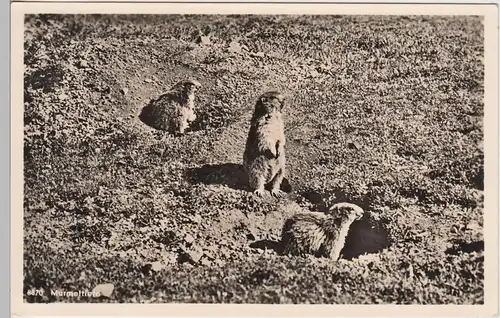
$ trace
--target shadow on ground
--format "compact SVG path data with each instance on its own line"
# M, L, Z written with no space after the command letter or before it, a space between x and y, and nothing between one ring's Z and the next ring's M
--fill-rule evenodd
M248 185L246 172L241 164L229 163L222 164L217 164L211 165L207 164L200 167L190 168L186 172L186 177L191 183L216 184L225 185L233 189L250 191L250 189ZM288 179L284 178L280 188L283 192L289 193L293 190ZM269 185L266 185L266 189L270 191Z
M241 190L248 190L246 179L246 174L241 164L229 163L225 163L223 164L217 164L211 165L207 164L200 167L192 168L187 169L186 174L187 179L192 183L215 184L226 185L231 188Z
M445 252L446 254L453 255L457 255L461 253L470 253L484 251L484 240L480 240L480 241L471 242L459 241L454 241L453 243L453 247L448 248Z
M154 103L157 99L152 99L147 105L143 107L140 114L139 115L139 119L146 125L152 128L159 130L166 130L165 127L160 124L160 120L155 116L154 111Z

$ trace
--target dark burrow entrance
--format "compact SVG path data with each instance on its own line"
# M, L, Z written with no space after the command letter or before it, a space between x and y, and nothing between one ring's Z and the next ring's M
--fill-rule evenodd
M390 238L390 233L386 227L383 219L379 219L369 212L365 212L364 216L360 220L353 222L348 233L344 247L341 253L341 257L348 260L356 258L365 254L371 254L379 252L393 244Z

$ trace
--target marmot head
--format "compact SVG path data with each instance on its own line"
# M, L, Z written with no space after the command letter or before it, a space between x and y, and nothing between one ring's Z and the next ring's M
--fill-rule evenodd
M180 81L174 85L173 90L180 92L184 96L188 96L193 94L201 85L199 82L193 79L189 79L189 80Z
M354 204L348 203L337 203L330 207L327 213L329 215L331 215L335 217L339 217L343 220L347 220L351 221L358 220L363 216L364 212L362 208Z
M254 115L257 117L263 116L267 114L274 113L280 113L284 105L284 96L280 92L274 91L270 91L261 95L258 99L255 106L255 111Z

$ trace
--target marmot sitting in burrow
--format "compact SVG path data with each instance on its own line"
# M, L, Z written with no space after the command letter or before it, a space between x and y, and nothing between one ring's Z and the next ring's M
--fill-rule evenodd
M190 123L196 119L195 108L195 92L201 85L198 81L190 79L192 80L181 81L176 84L166 93L160 96L149 104L150 112L148 115L149 119L148 120L155 128L167 131L174 134L184 134L185 130L189 127Z
M301 212L296 214L286 221L282 229L281 248L284 255L304 256L306 254L311 254L320 257L326 257L337 261L340 256L340 253L344 246L347 234L350 227L353 222L360 219L364 212L362 208L354 204L346 203L339 203L332 206L327 213L313 212Z
M285 174L285 143L284 126L281 112L284 105L284 99L283 95L275 91L270 91L260 96L256 103L254 111L243 157L243 165L248 177L249 185L256 195L263 196L267 184L271 184L271 194L275 197L281 197L284 193L280 190L280 186Z

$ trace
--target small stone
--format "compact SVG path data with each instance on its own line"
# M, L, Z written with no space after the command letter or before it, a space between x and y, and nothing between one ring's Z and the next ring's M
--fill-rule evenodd
M127 88L123 88L122 87L121 92L123 95L127 95L128 91L128 89Z
M473 220L466 225L466 229L468 230L477 231L479 232L482 231L482 227L481 226L477 221Z
M192 222L198 224L202 223L202 219L201 215L197 214L195 215L191 218L191 220Z
M89 66L88 62L86 60L82 60L79 62L79 66L82 68L88 68Z
M212 43L210 37L211 36L200 36L199 41L202 45L211 45Z
M66 100L69 96L64 93L61 93L58 97L59 100Z
M101 295L101 296L108 297L108 299L111 295L114 289L114 285L110 283L106 283L108 284L100 284L95 287L92 291L93 293L97 293Z
M189 234L188 234L184 237L184 241L189 244L192 244L195 240L193 236Z
M238 42L232 41L234 42L231 42L228 48L228 50L230 53L234 53L239 54L242 52L242 48Z
M148 78L144 80L146 83L152 83L153 81L154 80Z
M203 255L203 253L200 249L196 248L197 249L192 249L187 252L187 256L189 257L190 261L192 261L194 263L198 263Z
M204 266L209 266L213 263L211 261L205 258L204 257L201 261L201 264Z
M208 258L213 260L214 258L215 260L215 257L213 253L209 251L205 250L204 253L204 255Z
M254 57L261 57L261 58L265 56L264 52L259 52L255 53L251 53L250 55Z
M183 266L188 269L192 269L194 266L192 264L188 263L183 263Z
M80 275L79 280L83 280L87 279L87 275L86 275L85 271L82 271Z
M156 262L151 263L151 269L156 272L161 270L165 267L164 266L161 262L158 261Z

